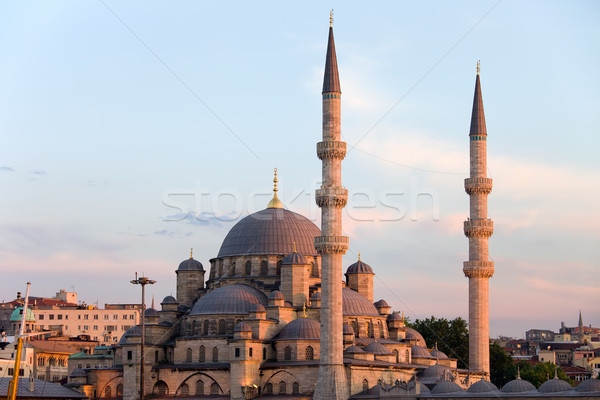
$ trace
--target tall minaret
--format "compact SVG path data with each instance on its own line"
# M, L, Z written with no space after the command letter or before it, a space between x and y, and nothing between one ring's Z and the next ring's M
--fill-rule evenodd
M493 223L487 216L487 197L492 189L492 179L487 178L487 154L486 143L487 135L480 83L479 66L478 61L473 107L469 137L470 141L470 178L465 179L465 189L470 198L470 218L464 222L464 232L469 240L469 261L465 262L463 269L465 276L469 278L469 370L489 373L489 279L494 273L494 263L488 260L488 241L493 232Z
M323 118L323 141L317 144L317 155L322 161L322 187L316 190L316 202L321 209L322 217L321 228L322 236L315 238L315 247L321 256L322 276L320 363L318 379L313 399L348 399L349 393L343 360L342 277L342 257L348 248L348 237L342 235L342 210L347 202L347 190L341 186L341 163L346 153L346 143L341 140L341 119L340 114L341 94L332 26L332 13L331 15L322 96Z

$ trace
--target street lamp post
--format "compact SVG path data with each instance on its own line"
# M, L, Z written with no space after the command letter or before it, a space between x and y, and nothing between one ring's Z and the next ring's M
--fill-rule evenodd
M141 285L142 289L142 302L141 304L142 308L141 312L142 328L140 356L140 399L144 400L144 353L145 331L145 321L144 317L145 311L145 285L151 285L157 282L146 277L138 277L136 271L136 279L129 281L133 284Z

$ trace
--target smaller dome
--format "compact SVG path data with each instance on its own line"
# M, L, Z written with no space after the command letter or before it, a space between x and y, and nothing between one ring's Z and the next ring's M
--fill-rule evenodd
M384 300L382 299L374 303L374 306L377 308L390 307L388 303Z
M76 368L71 372L70 376L71 378L82 377L87 377L87 375L84 369L80 368Z
M144 313L144 315L146 318L149 317L157 317L159 316L157 311L153 308L147 308Z
M134 326L130 328L124 333L119 341L119 344L126 344L129 337L140 337L142 333L142 331L141 326Z
M351 354L360 353L364 353L363 349L357 346L350 346L343 351L346 353Z
M17 322L22 320L23 309L22 305L21 307L17 307L12 313L10 319L11 322ZM26 321L29 322L35 322L36 320L34 312L32 311L30 307L27 307L26 317Z
M313 294L310 299L312 301L321 301L321 293L322 292L318 291L314 293Z
M467 392L470 393L479 393L498 392L499 390L494 384L488 381L484 380L479 380L481 381L476 382L468 388Z
M428 367L421 372L420 371L419 378L420 380L427 384L432 384L437 382L443 379L445 374L448 379L453 379L453 375L451 373L449 368L445 366L439 364L435 364Z
M185 271L197 271L204 272L203 265L198 261L190 257L191 258L185 260L180 263L178 268L176 272Z
M446 394L458 392L463 392L463 390L459 385L454 382L445 380L437 384L431 391L432 394Z
M310 264L306 258L306 257L301 254L294 251L294 252L286 256L282 261L282 265L308 265Z
M409 327L407 327L405 331L405 339L410 340L416 340L418 345L423 347L427 347L426 343L422 335L414 329Z
M407 384L407 389L411 395L416 393L415 387L415 385L416 387L414 379ZM418 382L420 389L420 393L428 393L431 391L430 390L425 384L420 381L418 381Z
M285 300L285 298L282 293L278 290L275 290L271 292L269 296L269 300Z
M518 393L535 392L536 390L535 386L526 380L522 380L519 375L517 378L507 383L502 387L501 392L506 393Z
M378 355L388 355L392 354L387 348L380 343L376 342L372 342L363 348L363 351L367 353L372 353Z
M250 325L243 321L239 323L234 327L234 332L252 332L252 329Z
M181 305L178 305L177 310L178 312L185 313L189 310L189 307L183 304L179 304Z
M435 348L436 349L432 350L430 354L432 358L441 359L448 359L448 356L443 352Z
M413 346L411 350L411 354L413 358L432 358L432 357L429 351L425 348L421 346L417 345Z
M387 320L388 322L397 321L403 321L401 314L397 313L392 313L387 316Z
M166 296L161 303L162 304L176 304L178 303L176 299L172 296Z
M554 393L568 391L572 389L571 385L564 381L556 377L548 380L541 385L537 390L541 393Z
M310 339L320 339L320 324L318 321L308 318L297 318L286 325L280 332L276 339L277 340L287 340Z
M259 303L254 304L250 305L249 310L249 312L255 312L253 313L260 312L266 312L266 311L265 307L261 304Z
M350 325L346 324L344 325L343 326L343 335L353 335L355 334L354 330Z
M580 392L600 392L600 379L591 378L582 382L577 386L575 387L575 391Z
M346 272L346 274L369 274L374 275L374 273L371 267L367 264L363 262L362 262L359 257L359 261L349 266Z

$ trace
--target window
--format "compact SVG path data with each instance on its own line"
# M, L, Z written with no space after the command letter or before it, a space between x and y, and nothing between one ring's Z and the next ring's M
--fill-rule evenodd
M319 274L318 267L317 263L313 261L311 265L311 277L319 277Z
M68 320L69 319L69 315L67 313L65 316L65 320Z
M218 348L216 347L214 347L212 353L213 353L212 356L212 361L214 362L218 362Z
M123 314L122 317L123 320L125 320L129 317L125 314Z
M218 321L218 333L221 334L225 334L226 332L226 321L222 319Z
M204 335L208 335L209 331L209 320L204 320L203 325L203 333Z
M400 362L399 357L399 353L397 349L395 349L393 350L393 354L394 356L396 361L394 362L398 363Z
M249 357L252 357L253 355L253 349L251 346L249 349Z
M233 262L230 269L230 276L235 276L236 274L236 262Z
M192 361L192 350L191 348L187 348L186 353L186 362L191 363Z
M84 315L84 320L88 320L89 319L89 315L87 314Z
M288 346L286 346L284 350L284 360L291 360L291 348Z
M183 383L180 387L179 391L179 395L182 396L189 396L189 387L187 384Z
M286 394L286 383L283 381L282 380L279 384L279 394Z
M155 350L155 363L158 363L159 361L159 354L158 350Z
M78 317L79 321L81 319L81 315L79 313Z
M154 394L161 396L163 396L169 393L169 390L167 384L163 381L161 380L156 383L154 387Z
M195 394L198 395L204 395L204 383L202 380L198 380L196 383L196 390Z
M116 388L116 396L118 397L122 397L123 393L123 385L120 383L119 383Z
M237 348L236 346L235 351L235 357L238 358L240 357L240 348Z
M373 338L374 338L374 335L373 326L372 322L368 322L367 325L367 333L368 337Z
M384 329L381 321L379 321L379 334L380 338L384 338Z
M127 358L128 360L132 360L132 352L130 349L127 353Z
M199 349L199 362L205 362L205 348L202 344Z
M368 379L364 379L362 383L363 385L363 391L365 391L369 389Z
M292 394L299 394L299 384L298 382L294 382L292 388Z
M267 349L265 348L263 348L262 357L263 360L266 360L267 356L266 358L267 354Z
M44 320L44 315L42 314L40 315L39 316L39 320Z
M93 328L93 330L98 330L98 325L94 325Z
M131 314L130 316L129 314L129 319L132 320L136 319L135 318L135 314Z
M94 320L98 320L99 318L98 314L95 314L93 317Z
M218 384L216 383L212 383L211 386L210 390L212 395L218 395L220 392L220 388Z
M359 333L359 331L358 324L356 320L353 320L351 323L351 325L354 331L355 336L358 337Z
M111 397L111 388L110 386L106 386L105 391L104 397Z
M267 261L262 260L260 266L260 275L264 276L267 275L268 275L268 265Z
M278 276L282 274L281 273L282 260L279 260L277 263L276 269L276 273Z
M274 393L273 392L273 387L272 383L267 383L267 385L265 387L265 393L270 394Z
M78 368L83 368L83 364L79 363L78 366Z
M58 314L57 317L58 320L62 320L63 319L63 315L62 314Z
M311 346L307 346L305 350L305 354L306 360L313 360L314 358L314 350Z
M49 318L50 320L54 320L54 314L49 314Z
M45 364L45 359L40 357L39 357L37 362L38 366L44 366ZM81 368L81 366L78 367Z
M83 328L84 332L85 331L89 330L89 326L88 325L84 325Z
M250 276L251 274L251 261L247 261L245 264L245 274L246 276Z
M113 319L118 319L118 315L116 314L114 314L113 317Z
M104 320L108 320L109 319L109 315L107 314L106 314L103 316Z

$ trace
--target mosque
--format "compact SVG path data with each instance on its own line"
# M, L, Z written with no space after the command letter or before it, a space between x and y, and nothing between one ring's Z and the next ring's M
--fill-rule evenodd
M375 398L406 396L461 397L460 393L476 398L484 391L490 397L511 397L515 393L522 398L540 396L519 379L508 384L507 394L499 392L489 381L487 314L487 282L493 271L493 264L487 260L487 240L492 232L492 224L487 218L487 195L491 190L491 179L485 178L485 124L479 79L477 75L470 139L471 147L471 177L464 182L471 199L471 215L464 228L470 243L469 260L463 266L470 283L470 327L480 330L472 334L470 348L471 371L458 369L456 360L436 349L428 348L421 334L406 326L402 314L391 313L388 302L373 295L373 269L361 259L343 269L341 256L348 248L348 238L341 235L341 209L345 206L348 192L341 185L341 164L347 145L340 140L340 87L332 28L330 26L323 90L323 141L317 144L317 154L323 164L323 184L316 194L316 202L322 210L322 230L304 216L285 209L277 194L277 176L275 172L273 197L266 208L242 219L226 235L216 257L210 259L209 271L191 255L177 267L176 297L168 296L162 300L160 310L150 308L145 311L144 392L157 398L194 397L243 399L267 395L322 399ZM71 369L70 384L93 397L120 397L134 399L139 397L142 329L139 325L128 330L114 349L114 367L98 369Z

